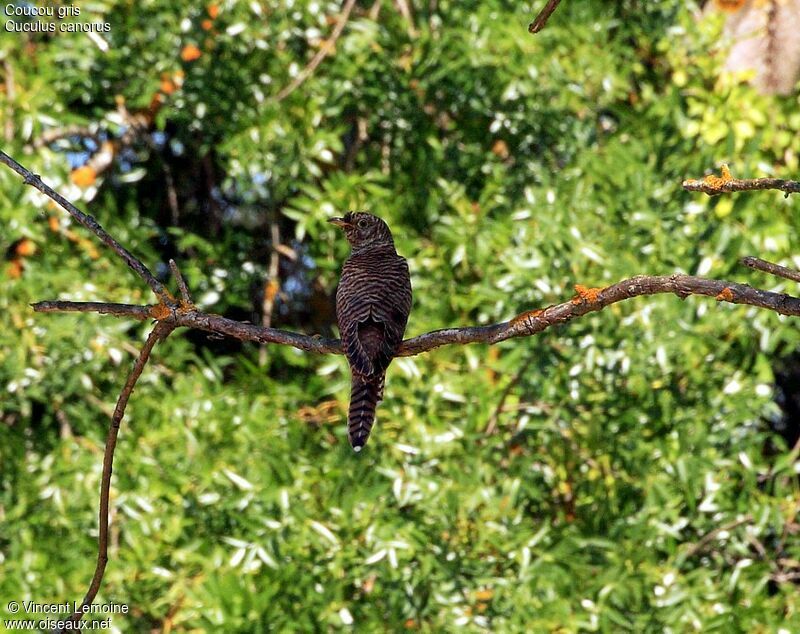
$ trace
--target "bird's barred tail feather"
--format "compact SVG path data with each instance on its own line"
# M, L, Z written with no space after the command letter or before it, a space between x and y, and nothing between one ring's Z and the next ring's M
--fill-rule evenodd
M352 378L351 397L348 418L348 438L351 445L356 452L360 451L366 443L374 423L376 407L381 395L383 384L383 375L376 377L365 377L354 374Z

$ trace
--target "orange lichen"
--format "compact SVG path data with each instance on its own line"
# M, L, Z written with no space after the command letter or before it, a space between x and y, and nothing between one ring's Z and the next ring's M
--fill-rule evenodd
M149 312L150 316L154 319L159 320L163 320L168 318L171 314L170 309L165 305L160 303L150 307Z
M184 314L192 311L196 310L196 306L192 302L181 299L179 303L179 309L178 307L179 312L184 313Z
M729 287L725 287L716 297L716 301L721 301L732 302L734 298L733 292Z
M518 315L511 320L511 325L514 326L518 325L519 323L526 322L539 317L544 311L540 309L529 311Z
M202 54L201 50L197 46L193 44L187 44L182 50L180 55L182 60L186 62L194 61L199 58Z
M70 175L70 179L72 182L80 187L85 188L94 184L97 176L96 171L90 165L85 165L72 171Z
M583 302L593 303L597 302L600 292L602 292L603 288L592 288L577 284L573 287L577 294L577 295L572 301L573 304L579 304Z
M16 244L14 250L16 254L23 257L27 257L33 255L36 251L36 247L35 243L31 240L27 238L21 238Z
M721 176L708 175L703 179L703 183L716 189L720 188L730 181L734 180L727 165L723 164L721 168Z

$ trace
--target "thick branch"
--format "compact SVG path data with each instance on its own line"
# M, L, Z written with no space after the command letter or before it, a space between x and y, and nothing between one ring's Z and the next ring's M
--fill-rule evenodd
M444 345L478 343L495 344L512 338L536 335L550 327L567 322L590 312L598 311L614 303L640 296L671 293L683 298L693 295L711 296L722 302L750 305L787 315L800 316L800 299L789 295L756 289L747 285L680 274L667 276L636 276L601 289L587 289L577 285L578 294L567 302L523 313L508 321L490 325L446 329L429 332L404 341L397 356L413 356ZM171 311L162 305L152 306L133 306L121 304L54 302L40 302L32 306L38 312L92 311L140 320L169 318L176 327L189 327L246 341L289 345L305 351L323 354L342 354L340 340L299 334L272 328L265 328L202 312L192 307Z
M24 178L24 183L32 186L50 198L70 214L78 222L93 233L107 246L123 259L127 265L143 279L157 296L164 301L172 299L165 287L158 281L144 264L136 258L103 229L94 218L82 212L66 199L43 182L39 176L34 174L25 168L4 152L0 151L0 162L5 164Z

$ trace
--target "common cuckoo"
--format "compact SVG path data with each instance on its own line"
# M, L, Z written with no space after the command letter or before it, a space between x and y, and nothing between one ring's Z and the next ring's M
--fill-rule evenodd
M351 246L351 255L344 263L336 298L336 311L343 349L352 372L351 397L348 418L348 436L350 444L357 453L366 443L373 425L377 403L383 398L385 372L402 341L412 303L412 295L409 271L406 260L397 254L392 235L386 223L376 216L362 212L348 212L344 217L329 219L343 230Z

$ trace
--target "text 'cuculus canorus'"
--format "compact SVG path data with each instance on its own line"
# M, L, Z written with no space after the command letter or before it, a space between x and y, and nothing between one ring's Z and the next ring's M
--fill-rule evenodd
M354 451L360 451L366 443L373 425L377 403L383 398L385 372L402 341L412 303L410 276L406 260L397 254L392 235L386 223L376 216L362 212L349 212L342 218L332 218L331 222L342 228L351 246L351 255L344 263L336 298L336 310L343 350L352 371L351 396L348 418L348 438Z

